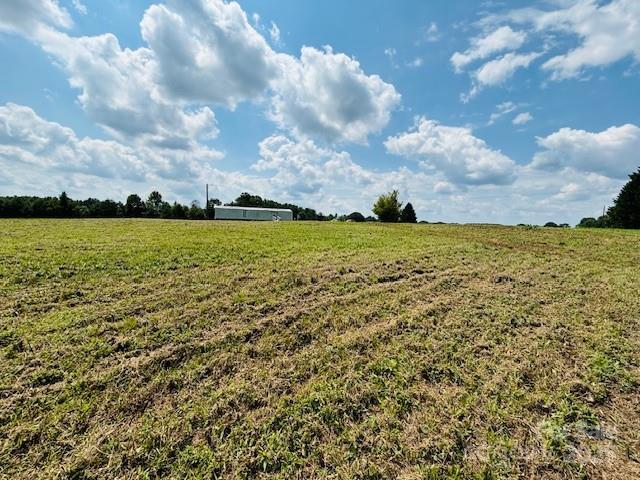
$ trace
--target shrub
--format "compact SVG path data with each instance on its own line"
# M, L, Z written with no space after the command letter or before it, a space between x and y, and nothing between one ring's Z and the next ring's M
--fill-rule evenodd
M350 220L354 222L363 222L366 220L365 219L364 215L359 212L353 212L347 216L347 220Z

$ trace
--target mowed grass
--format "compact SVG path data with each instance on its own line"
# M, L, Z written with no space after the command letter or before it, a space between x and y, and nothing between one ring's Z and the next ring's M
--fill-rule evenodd
M626 231L539 229L475 226L314 223L250 223L113 220L1 220L0 225L0 479L69 478L272 478L293 479L640 478L640 233Z

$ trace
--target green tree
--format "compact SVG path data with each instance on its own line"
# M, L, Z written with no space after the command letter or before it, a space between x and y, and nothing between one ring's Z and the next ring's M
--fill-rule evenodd
M145 210L145 205L139 195L135 194L130 194L127 198L125 206L125 215L128 217L140 217L144 214Z
M609 208L607 215L610 225L617 228L640 229L640 167L638 171L629 175L630 180L625 184L614 202L613 206Z
M580 222L577 226L579 228L604 228L608 227L610 223L609 218L605 215L606 216L601 216L597 219L592 217L588 217L582 218Z
M171 218L178 219L184 219L186 218L188 209L184 206L176 202L175 201L173 205L171 208Z
M152 191L148 197L146 204L146 212L149 217L159 217L161 210L163 202L162 195L157 191Z
M386 194L380 195L373 207L372 210L378 217L381 222L398 222L401 215L401 210L402 204L398 201L399 192L395 190Z
M407 203L403 210L402 209L401 218L401 222L406 223L417 223L417 217L414 209L411 203Z
M193 200L191 204L191 208L189 209L187 214L189 219L194 220L201 220L205 219L205 212L200 206L199 202L197 200Z

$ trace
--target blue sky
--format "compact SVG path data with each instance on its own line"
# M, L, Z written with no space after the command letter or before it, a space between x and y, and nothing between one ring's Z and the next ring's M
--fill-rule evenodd
M640 96L638 92L640 48L640 2L629 0L490 1L276 1L169 0L165 1L5 0L0 6L0 63L3 73L0 101L0 194L56 194L65 189L72 197L126 198L127 193L160 190L168 200L202 200L204 183L225 202L245 190L283 201L291 201L329 213L361 210L366 216L376 195L396 187L423 219L463 222L538 223L549 221L576 223L582 216L596 216L611 201L631 171L640 166Z

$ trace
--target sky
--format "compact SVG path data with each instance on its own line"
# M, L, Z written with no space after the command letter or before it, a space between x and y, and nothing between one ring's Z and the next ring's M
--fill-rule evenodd
M238 3L219 0L1 0L0 11L0 195L57 195L64 190L73 198L97 197L124 200L129 193L161 192L165 200L203 203L206 182L212 195L227 203L243 192L313 208L326 214L359 211L368 216L377 195L397 188L403 201L413 204L421 220L472 223L576 223L583 217L600 215L640 163L640 0L544 0L540 1L412 0L324 0L243 0Z

